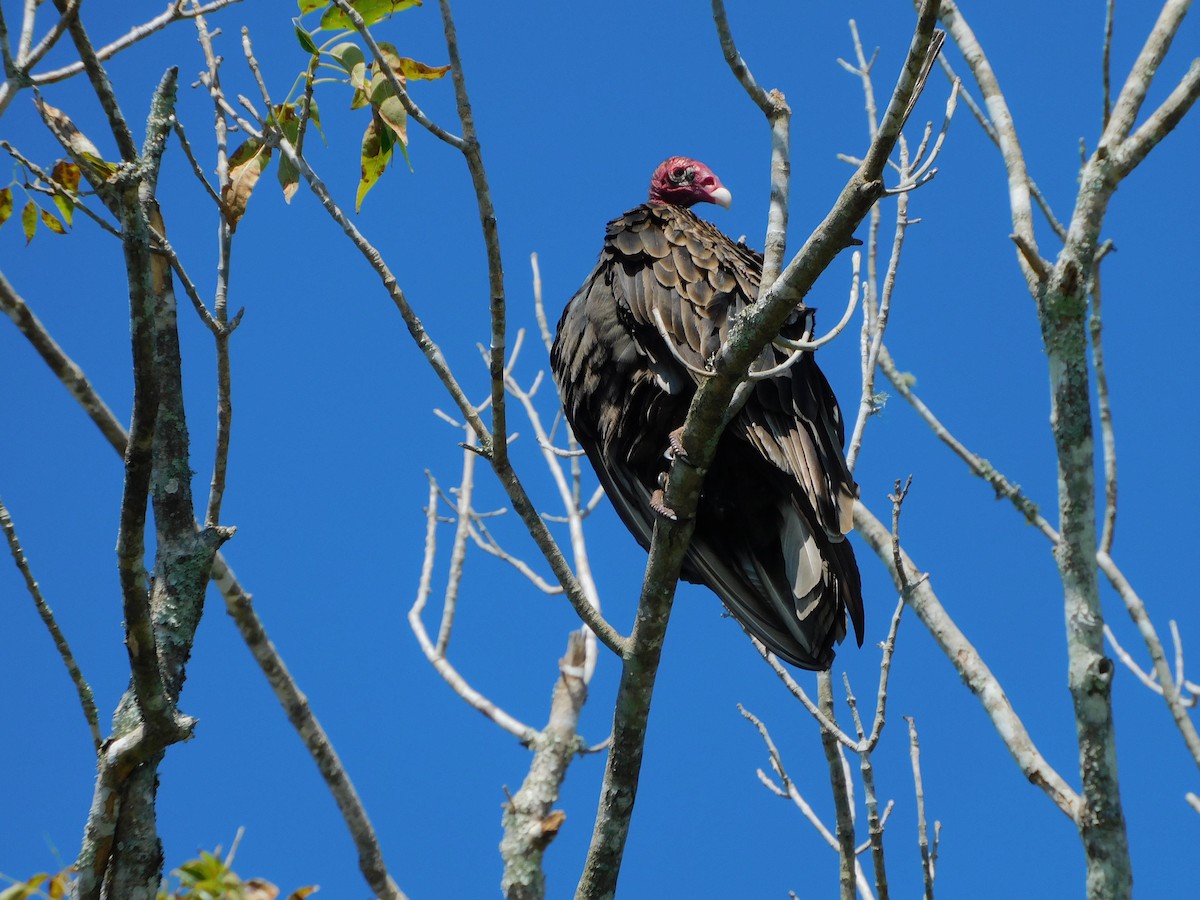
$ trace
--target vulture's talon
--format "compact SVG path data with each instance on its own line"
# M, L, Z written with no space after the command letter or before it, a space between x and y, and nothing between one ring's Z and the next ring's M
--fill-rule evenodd
M668 460L680 462L693 468L698 468L691 460L682 442L682 437L684 429L682 426L669 433L668 438L669 447L664 455Z
M654 491L650 499L650 507L658 514L674 522L679 522L678 516L673 509L666 505L665 500L665 495L663 489L659 488Z

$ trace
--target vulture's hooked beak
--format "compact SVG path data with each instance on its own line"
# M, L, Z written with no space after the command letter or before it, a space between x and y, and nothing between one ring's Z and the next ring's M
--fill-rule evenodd
M721 186L711 192L709 196L712 202L728 210L731 206L732 200L731 192L723 186Z

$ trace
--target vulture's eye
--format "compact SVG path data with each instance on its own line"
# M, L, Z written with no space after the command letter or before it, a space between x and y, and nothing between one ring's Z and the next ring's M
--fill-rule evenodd
M695 171L694 167L675 167L670 174L671 179L674 183L681 184L690 184L693 180L695 175Z

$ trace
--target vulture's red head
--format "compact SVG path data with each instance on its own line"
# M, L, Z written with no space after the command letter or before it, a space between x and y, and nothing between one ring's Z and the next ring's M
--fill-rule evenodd
M652 175L649 193L649 201L670 204L686 208L701 202L713 203L729 209L732 198L730 191L724 187L717 176L704 164L687 157L678 156L669 158L660 164Z

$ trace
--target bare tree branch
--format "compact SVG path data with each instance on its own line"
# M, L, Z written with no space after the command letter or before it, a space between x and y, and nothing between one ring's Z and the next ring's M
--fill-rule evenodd
M782 758L764 723L738 703L738 709L745 719L756 727L768 751L772 768L784 786L776 785L761 768L756 771L760 782L775 795L792 801L831 849L839 851L838 839L829 830L805 799L785 769ZM875 900L860 864L854 857L853 866L853 881L862 900ZM878 900L885 900L882 895Z
M169 25L173 22L211 13L238 2L242 0L215 0L207 4L189 9L184 3L171 1L164 12L140 25L136 26L120 38L94 51L96 58L102 62ZM60 81L78 74L86 69L83 62L76 62L57 69L32 76L31 80L34 85L40 86Z
M427 521L424 558L418 591L408 615L408 621L427 659L447 684L468 704L527 746L532 746L539 732L512 716L470 685L446 657L442 647L431 639L424 625L422 614L432 590L431 582L436 548L438 486L432 475L428 474L430 485L429 501L426 511ZM448 585L441 627L446 630L453 619L453 608L457 598ZM456 592L458 583L455 579L452 583ZM445 638L448 644L448 633Z
M791 111L783 94L777 90L766 91L758 85L744 59L737 49L726 15L723 0L712 0L712 13L724 57L733 74L751 99L762 111L771 129L771 186L767 229L764 245L764 261L760 283L762 291L769 288L779 276L785 255L788 220L788 201L790 181L790 123Z
M1183 685L1176 682L1172 677L1161 642L1141 599L1109 555L1101 551L1096 554L1099 566L1119 594L1144 641L1150 654L1155 674L1162 689L1162 695L1190 753L1198 766L1200 766L1200 734L1188 714L1179 694Z
M849 779L844 768L837 738L825 729L821 729L820 738L827 762L835 812L837 849L839 858L839 879L841 900L854 900L858 878L858 864L855 849L855 829ZM828 670L817 673L819 710L831 721L836 721L833 703L832 680Z
M53 640L61 658L74 685L93 740L94 749L97 753L101 750L102 738L99 726L98 715L92 690L79 668L68 642L62 632L33 575L21 545L10 514L4 504L0 500L0 528L5 534L11 554L42 619Z
M925 813L924 792L921 774L919 742L914 718L906 716L910 740L910 753L913 775L917 809L918 843L921 857L925 900L933 900L933 888L935 876L936 841L932 854L929 841Z
M984 98L1006 167L1014 233L1038 256L1038 249L1033 227L1032 207L1030 201L1030 180L1012 117L996 76L974 33L959 10L954 0L945 0L941 5L940 19L966 60ZM1039 279L1036 273L1028 264L1023 256L1018 256L1022 269L1031 290L1035 288Z
M1129 135L1156 73L1167 53L1190 5L1189 0L1165 0L1159 15L1117 97L1100 141L1100 146L1113 149ZM1188 76L1193 78L1194 65Z
M999 735L1023 774L1044 791L1061 811L1074 821L1079 809L1080 798L1041 755L997 680L974 648L958 628L938 599L926 577L910 582L907 601L951 662L968 688L977 696L996 728ZM893 562L893 542L891 532L860 502L856 502L854 510L855 528L892 574L898 588L903 590L903 581ZM906 552L900 550L904 569L910 573L920 572Z
M241 311L230 321L228 313L228 296L231 268L232 230L221 198L230 182L227 140L228 126L227 117L217 100L220 95L220 67L222 60L215 52L205 16L201 12L198 0L192 0L198 39L205 57L208 89L213 100L216 159L217 189L220 193L215 193L202 173L198 173L207 191L214 197L218 214L217 255L217 276L214 294L214 318L217 326L213 331L215 341L217 372L217 430L213 469L205 518L206 525L214 525L219 522L227 478L228 462L232 425L232 379L229 339L241 316ZM181 124L176 122L176 131L182 145L188 149ZM188 156L198 170L189 149Z
M244 641L269 682L289 721L305 745L339 808L357 850L360 870L371 889L380 900L406 900L406 896L399 888L389 872L371 822L352 782L332 744L265 630L253 607L251 595L245 592L230 569L218 554L213 569L213 582L226 600L226 607Z
M303 157L296 155L295 149L285 136L276 131L262 132L222 99L221 108L235 118L245 133L271 142L298 171L326 212L334 219L379 277L385 290L402 317L412 337L480 440L480 453L489 459L513 506L546 559L576 612L604 644L617 653L622 653L624 640L589 602L566 560L527 494L521 482L509 463L497 461L495 454L496 441L451 371L440 349L430 336L376 247L368 241L332 197L323 182ZM499 374L503 380L503 365Z

